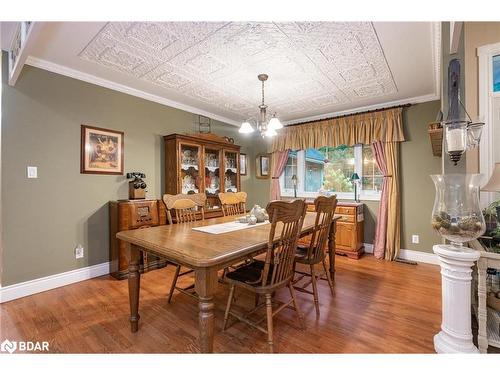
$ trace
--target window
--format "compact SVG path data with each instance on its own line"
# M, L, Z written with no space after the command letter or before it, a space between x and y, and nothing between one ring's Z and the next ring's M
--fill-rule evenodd
M382 185L382 175L375 161L371 146L357 145L352 147L347 146L327 147L290 152L284 171L280 178L281 192L282 196L294 196L294 188L292 180L293 175L297 176L297 197L315 197L321 189L336 194L339 198L354 199L354 187L351 177L353 173L357 173L360 178L358 189L361 199L379 199Z
M362 180L362 189L367 191L380 192L382 187L383 180L383 176L376 163L373 153L372 148L368 146L363 146L363 154L362 175L359 176Z
M500 92L500 55L495 55L497 56L493 56L492 67L493 65L493 92Z

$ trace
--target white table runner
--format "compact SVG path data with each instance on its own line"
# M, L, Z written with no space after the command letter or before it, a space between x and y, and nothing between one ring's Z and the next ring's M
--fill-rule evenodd
M264 225L269 224L269 221L267 221L253 225L249 225L248 223L241 223L236 221L234 222L230 222L224 223L192 228L194 230L212 234L219 234L226 233L234 231L247 229L249 228L253 228Z

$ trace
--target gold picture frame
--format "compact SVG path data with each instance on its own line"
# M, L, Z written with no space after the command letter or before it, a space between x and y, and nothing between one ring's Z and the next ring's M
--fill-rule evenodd
M248 163L247 154L243 153L240 153L240 175L242 176L246 176L248 172Z
M85 125L81 125L81 174L96 174L123 175L124 167L124 133L118 131L90 126Z
M270 167L271 169L270 162L270 154L258 154L256 157L256 178L263 179L268 179L270 176Z

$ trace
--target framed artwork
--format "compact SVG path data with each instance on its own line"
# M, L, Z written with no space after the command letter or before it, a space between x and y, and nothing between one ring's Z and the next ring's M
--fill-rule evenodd
M247 175L247 155L243 153L240 153L240 175Z
M99 174L122 175L124 170L124 133L112 130L88 126L86 125L81 125L81 173L92 174Z
M269 172L270 166L270 158L269 154L259 154L261 155L257 155L256 160L256 177L258 178L265 179L269 178L270 170Z

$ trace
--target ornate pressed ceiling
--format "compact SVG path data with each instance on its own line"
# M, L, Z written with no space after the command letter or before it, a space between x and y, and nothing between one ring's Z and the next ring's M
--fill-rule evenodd
M334 106L344 103L354 103L363 99L384 96L398 91L373 25L368 22L349 23L321 22L258 22L232 22L210 23L206 22L120 23L113 22L107 24L79 54L80 58L127 74L208 104L234 114L236 118L244 119L255 115L256 100L259 96L259 89L255 83L255 76L263 70L272 77L267 84L270 94L266 99L267 104L280 113L289 117L300 118L311 114L311 109L328 112Z

